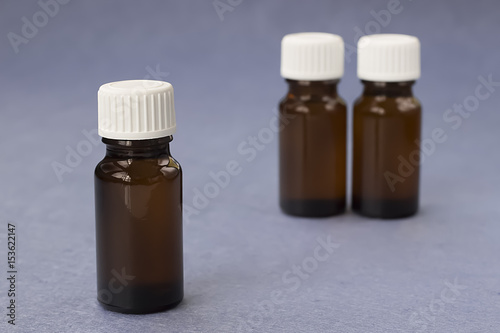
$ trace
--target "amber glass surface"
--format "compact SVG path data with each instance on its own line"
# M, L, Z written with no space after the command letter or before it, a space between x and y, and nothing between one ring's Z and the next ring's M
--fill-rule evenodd
M337 92L337 86L338 80L324 81L303 81L287 80L289 87L288 93L280 103L280 110L281 124L279 149L280 153L279 163L280 179L280 204L283 211L291 215L311 217L321 217L339 214L345 212L346 195L346 105Z
M98 301L108 310L126 313L146 313L164 310L176 305L183 299L183 258L182 235L182 192L181 169L180 164L169 155L169 137L159 139L126 141L103 139L107 146L106 156L95 168L95 193Z
M414 215L418 211L419 191L419 164L408 164L418 154L421 129L421 109L419 101L412 95L412 86L415 82L395 82L391 83L363 81L364 87L363 95L355 102L353 118L353 152L352 209L359 214L371 217L384 218L396 218Z

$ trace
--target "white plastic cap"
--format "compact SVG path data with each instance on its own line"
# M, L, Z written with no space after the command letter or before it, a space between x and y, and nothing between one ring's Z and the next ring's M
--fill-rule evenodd
M344 71L344 43L342 38L337 35L326 33L317 33L312 32L306 33L287 34L282 40L281 47L281 76L288 79L313 81L337 79L342 78Z
M358 42L358 57L357 74L360 79L369 81L392 82L412 81L420 78L420 43L418 38L410 35L394 34L376 34L361 37Z
M102 85L98 92L98 132L100 136L111 139L130 140L137 140L158 138L173 135L176 130L173 87L169 82L147 80L128 80L109 83Z

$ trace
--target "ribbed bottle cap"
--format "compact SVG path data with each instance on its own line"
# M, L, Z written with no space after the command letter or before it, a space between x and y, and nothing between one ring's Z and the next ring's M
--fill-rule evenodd
M358 59L357 74L360 79L370 81L393 82L411 81L420 78L420 43L417 37L407 35L397 34L375 34L361 37L358 42Z
M102 85L98 92L98 132L100 136L111 139L132 140L150 139L163 137L172 135L176 130L173 87L169 82L147 80L128 80L109 83Z
M281 49L281 76L288 79L299 80L309 80L313 81L337 79L343 77L344 67L344 43L342 38L337 35L326 33L299 33L286 35L282 40Z

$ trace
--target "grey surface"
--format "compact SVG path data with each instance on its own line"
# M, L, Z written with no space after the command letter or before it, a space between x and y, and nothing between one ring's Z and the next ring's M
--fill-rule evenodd
M302 31L323 31L341 34L349 45L355 45L355 28L374 20L369 11L385 9L389 1L243 1L220 20L211 1L70 1L16 54L6 38L8 32L20 33L23 16L30 17L41 9L35 2L5 1L0 2L0 82L1 120L0 269L6 271L6 221L15 222L18 232L18 317L15 329L6 323L6 278L0 278L0 332L230 332L241 331L272 332L500 332L499 150L500 86L456 130L443 120L444 111L473 94L480 75L500 81L498 1L401 1L403 8L382 31L414 34L421 39L423 75L414 88L424 107L424 139L437 127L444 129L448 137L424 163L420 213L412 218L388 222L360 218L351 213L335 218L313 220L287 217L280 213L277 203L277 141L275 137L250 163L236 150L239 144L266 127L286 87L279 75L279 43L283 34ZM192 206L194 190L210 182L209 172L221 171L229 160L239 160L243 170L197 215L185 222L185 301L173 311L140 317L108 313L96 304L93 192L93 168L103 155L105 147L100 143L59 181L51 166L55 160L63 164L69 147L74 149L86 139L82 131L95 129L97 112L96 93L99 85L113 80L144 78L158 66L175 88L178 129L171 151L184 167L184 202ZM339 91L351 106L362 87L355 76L355 57L347 65ZM313 258L318 238L330 238L340 246L315 267ZM307 278L290 281L290 269L303 263L314 268ZM269 308L269 302L281 290L280 302ZM453 292L447 285L454 282L463 287Z

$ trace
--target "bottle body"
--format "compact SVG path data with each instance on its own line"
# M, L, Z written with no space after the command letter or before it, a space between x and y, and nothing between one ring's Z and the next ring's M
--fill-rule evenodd
M97 165L95 172L95 197L96 219L97 267L98 301L108 310L126 313L144 313L160 311L177 305L183 297L182 201L182 174L180 164L169 155L169 137L157 139L125 141L121 140L102 139L107 145L106 157Z
M331 216L345 212L346 194L346 129L347 115L345 102L337 95L337 86L338 80L320 81L305 81L287 80L290 89L280 104L281 125L279 139L280 206L285 213L296 216L315 217Z
M421 128L421 107L419 102L413 95L411 89L414 81L402 82L379 82L363 81L364 87L363 95L355 102L353 116L353 151L352 194L352 209L359 214L370 217L383 218L398 218L413 215L418 210L420 169L419 165L420 151L419 147Z

